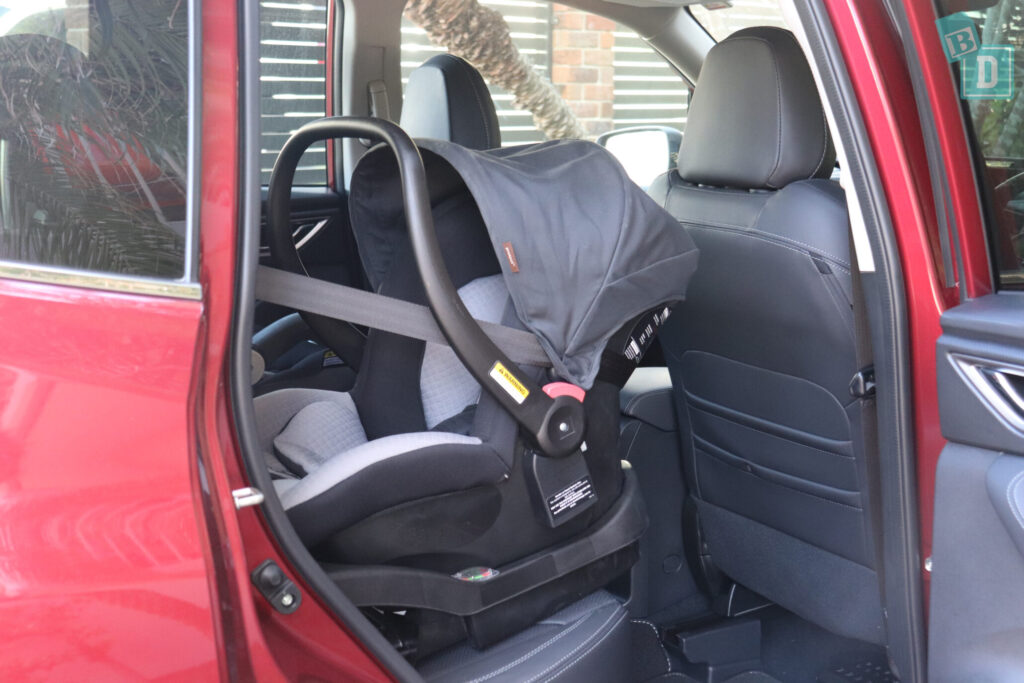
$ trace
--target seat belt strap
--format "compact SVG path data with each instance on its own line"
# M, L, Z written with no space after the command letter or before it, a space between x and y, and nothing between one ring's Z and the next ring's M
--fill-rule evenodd
M343 285L333 283L265 266L258 266L256 276L256 297L260 300L423 341L450 346L437 324L429 307ZM526 331L483 321L477 321L483 330L508 357L518 364L541 367L551 367L551 361L535 336Z

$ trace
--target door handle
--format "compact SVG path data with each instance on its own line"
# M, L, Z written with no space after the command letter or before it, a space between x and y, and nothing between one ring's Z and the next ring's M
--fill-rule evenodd
M949 355L959 373L985 402L988 408L1017 431L1024 433L1024 367L954 353Z
M318 234L322 231L325 226L329 223L330 218L324 218L316 222L311 222L303 223L293 230L292 235L295 242L296 249L300 250Z

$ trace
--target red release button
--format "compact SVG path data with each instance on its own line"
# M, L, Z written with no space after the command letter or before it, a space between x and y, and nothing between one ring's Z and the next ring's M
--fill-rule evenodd
M561 396L569 396L577 400L582 403L585 397L585 390L580 387L570 383L564 382L553 382L544 386L543 390L549 397L554 398Z

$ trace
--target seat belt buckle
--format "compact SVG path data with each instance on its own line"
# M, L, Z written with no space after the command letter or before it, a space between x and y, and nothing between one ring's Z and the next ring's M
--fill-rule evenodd
M876 392L875 374L873 366L869 366L857 372L853 377L849 386L851 396L859 399L874 396Z

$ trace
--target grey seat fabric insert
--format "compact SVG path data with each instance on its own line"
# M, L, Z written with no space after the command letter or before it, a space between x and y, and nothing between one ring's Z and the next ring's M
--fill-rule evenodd
M348 394L344 393L335 401L317 401L308 405L298 412L285 429L273 440L276 452L299 468L298 474L308 474L316 469L331 456L361 445L367 441L354 403Z
M479 401L481 388L449 346L427 342L420 373L420 386L426 426L431 429ZM478 320L498 324L509 301L508 291L500 274L474 280L458 289L459 296L472 316Z
M368 441L360 420L356 405L347 393L314 390L288 389L261 396L255 400L260 440L272 469L284 462L290 473L304 477L298 484L279 491L284 509L290 509L314 498L357 472L388 459L414 450L447 444L476 446L483 443L480 438L442 432L418 432L399 434ZM427 343L421 368L421 391L428 429L459 413L479 400L480 388L449 347ZM460 288L459 293L470 312L477 318L498 323L510 299L502 277L495 275L477 279Z
M323 493L337 483L350 477L358 472L384 460L413 451L441 445L481 445L480 438L442 432L422 432L389 436L367 442L350 450L329 457L322 465L285 492L282 498L282 505L286 510L305 502Z

